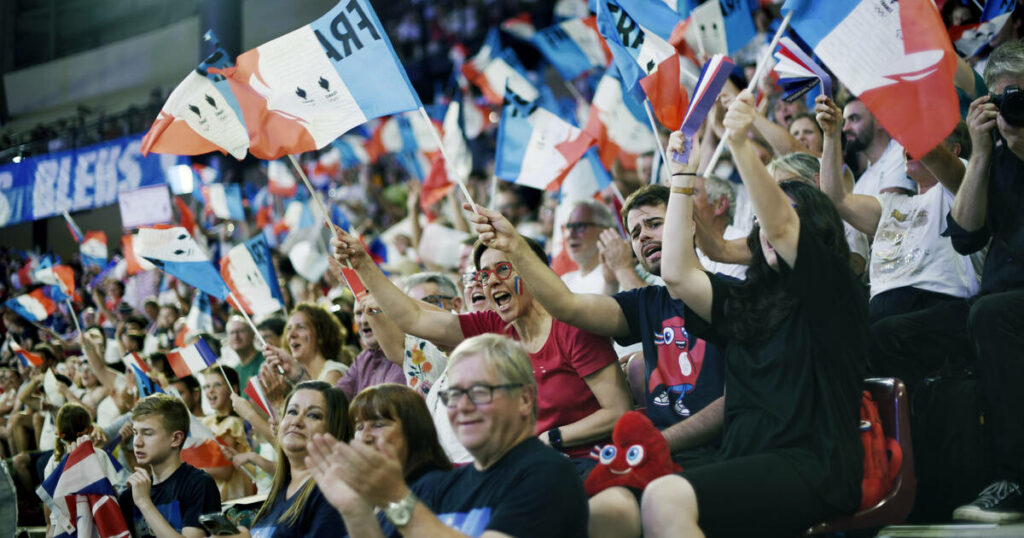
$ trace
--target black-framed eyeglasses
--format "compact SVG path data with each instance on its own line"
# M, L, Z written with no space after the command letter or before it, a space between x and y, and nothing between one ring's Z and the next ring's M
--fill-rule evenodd
M434 305L443 309L446 308L445 302L449 302L453 300L453 297L439 294L432 294L424 297L420 299L424 302Z
M510 389L522 387L524 383L511 383L509 384L493 385L479 384L473 385L467 389L455 388L450 388L439 392L439 396L442 403L448 407L452 408L456 407L461 400L462 395L467 395L474 405L490 404L493 400L494 389Z
M582 232L586 231L590 227L598 227L599 225L594 222L571 222L563 225L564 229L569 233Z
M493 274L497 281L503 281L508 279L512 274L513 268L511 262L500 262L495 265L493 269L481 269L475 273L477 282L481 287L486 286L490 280L490 276Z

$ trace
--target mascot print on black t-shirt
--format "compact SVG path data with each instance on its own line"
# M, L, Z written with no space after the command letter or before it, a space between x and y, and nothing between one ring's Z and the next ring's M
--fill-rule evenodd
M648 385L651 394L658 393L654 400L655 405L663 407L669 406L673 396L676 400L672 410L681 417L688 417L691 413L684 403L684 395L693 390L699 376L704 357L705 343L702 339L692 339L696 342L691 347L691 338L684 326L683 318L676 316L663 321L661 332L655 334L654 339L658 352L658 360L657 367L651 373Z

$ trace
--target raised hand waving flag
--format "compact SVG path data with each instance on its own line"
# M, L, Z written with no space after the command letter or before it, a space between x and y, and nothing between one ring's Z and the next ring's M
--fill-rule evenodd
M903 0L896 2L885 0L786 0L782 12L792 12L791 26L850 91L864 102L888 133L915 156L924 155L942 141L960 120L957 95L953 83L956 57L938 11L930 0Z
M497 139L497 153L494 173L500 179L539 189L557 189L568 172L594 142L593 137L547 110L539 107L535 101L529 101L514 93L509 89L506 93Z

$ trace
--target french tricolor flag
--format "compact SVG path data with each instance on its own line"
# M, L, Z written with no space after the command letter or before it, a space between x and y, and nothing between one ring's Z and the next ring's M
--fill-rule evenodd
M539 97L539 90L529 79L524 68L515 53L512 49L502 49L495 30L488 38L479 52L462 66L462 72L466 79L479 88L487 102L493 105L502 104L503 96L506 87L510 88L518 94L529 100L533 100Z
M185 155L199 155L215 151L229 154L240 160L244 158L250 144L248 131L240 103L223 71L233 69L229 56L220 46L214 43L215 52L208 57L195 69L172 91L153 124L142 140L141 152L144 156L151 152ZM203 37L208 41L215 41L209 32Z
M11 349L18 357L24 367L29 368L38 367L43 365L44 360L42 356L25 349L12 339L9 344Z
M687 106L687 96L680 83L680 68L678 55L674 47L655 33L643 27L615 0L597 0L597 27L612 51L613 60L621 73L627 89L634 93L637 85L642 87L659 122L671 130L678 130L683 120ZM675 13L666 6L661 5L669 17L676 17Z
M96 267L102 267L106 265L108 257L107 240L105 232L101 231L90 231L85 234L84 239L79 246L83 264L87 266Z
M613 64L599 80L591 104L590 112L583 130L595 139L598 153L605 167L610 167L623 154L630 156L656 151L656 146L649 124L634 113L626 101L634 99L624 92L623 84L619 77L618 71Z
M117 469L105 452L95 450L91 442L84 442L63 458L56 468L36 490L37 494L51 510L52 516L63 536L78 536L126 538L130 535L119 506L113 484L117 479Z
M729 76L735 65L729 58L717 53L706 63L701 72L693 93L693 97L680 130L686 137L685 151L681 156L673 152L672 158L684 164L687 162L691 139L705 119L727 81Z
M801 97L814 87L820 84L825 95L832 98L832 87L831 78L798 44L788 37L780 38L778 50L774 53L777 63L773 69L779 76L778 84L783 88L783 100L789 102L793 101Z
M39 266L35 274L35 280L41 283L56 287L60 293L62 297L73 298L76 300L80 300L75 290L74 271L70 266L57 264L52 264L51 260L46 258Z
M273 408L265 394L262 384L258 376L251 376L248 381L243 393L254 403L268 416L275 417L275 413L273 412Z
M199 337L193 344L170 351L167 355L168 362L177 377L181 378L189 376L193 376L211 366L219 359L205 341Z
M753 21L750 0L707 0L703 4L693 7L690 11L691 24L687 27L687 38L691 44L703 49L709 55L717 54L732 55L749 44L756 35L756 28Z
M18 296L5 302L5 305L27 320L33 322L42 322L56 311L56 304L52 298L47 294L45 289L41 287L27 294Z
M570 81L587 72L605 68L611 59L611 53L607 45L599 34L594 16L584 18L570 19L538 31L532 41L563 78Z
M122 356L122 361L127 370L131 371L134 375L139 393L139 397L144 397L156 393L160 393L164 392L160 386L149 375L150 368L142 359L137 352L132 352Z
M938 11L930 0L903 0L886 5L886 9L878 9L878 2L865 0L833 0L826 2L807 0L787 0L781 10L793 13L791 26L850 91L864 102L888 133L913 155L924 155L942 141L960 120L957 95L953 83L956 57Z
M141 228L137 233L135 244L135 251L138 255L147 259L159 268L186 283L222 300L226 298L230 291L220 274L186 229L179 227L163 227Z
M498 178L533 188L557 190L565 176L594 142L594 138L546 109L540 108L535 101L528 101L508 88L498 133L495 174Z
M231 461L227 459L223 453L215 435L203 422L194 416L190 416L189 433L182 447L181 454L181 460L195 467L203 469L228 466L232 465Z
M332 142L332 147L340 153L340 161L342 168L347 169L362 165L368 164L370 160L365 147L367 142L365 138L361 136L353 134L346 134Z
M202 187L202 194L206 202L206 209L210 211L218 218L226 220L241 221L245 220L244 208L242 202L241 189L239 184L230 184L216 183Z
M244 310L249 314L262 316L285 308L277 277L272 263L270 249L264 236L260 234L244 243L234 246L220 261L220 274L234 295L227 300L237 309Z

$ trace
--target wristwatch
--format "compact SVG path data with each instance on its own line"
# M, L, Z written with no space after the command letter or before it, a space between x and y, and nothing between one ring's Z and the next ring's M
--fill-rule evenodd
M561 451L563 442L561 433L559 428L555 427L548 430L547 435L548 441L551 447L552 447Z
M383 511L388 520L396 527L401 527L409 523L411 519L414 507L416 503L417 499L411 489L406 496L397 502L391 502L385 507L383 507Z

